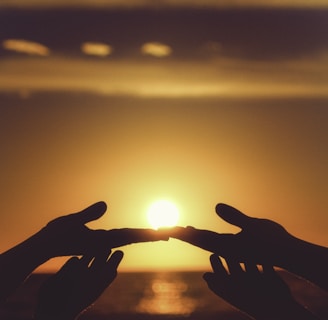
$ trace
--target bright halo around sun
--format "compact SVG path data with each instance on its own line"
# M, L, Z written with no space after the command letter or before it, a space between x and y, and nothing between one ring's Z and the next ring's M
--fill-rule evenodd
M155 202L148 208L147 215L148 221L152 228L157 229L163 227L171 227L176 225L179 219L179 211L176 205L169 201L165 200L160 200Z

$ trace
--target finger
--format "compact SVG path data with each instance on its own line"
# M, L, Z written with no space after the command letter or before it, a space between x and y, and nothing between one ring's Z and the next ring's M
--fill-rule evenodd
M251 261L247 261L244 263L246 272L251 275L255 275L253 276L260 274L260 272L256 264L257 263L249 262Z
M166 230L142 229L143 228L138 229L132 228L123 228L121 229L114 229L106 231L107 242L110 246L112 248L118 247L134 243L154 241L165 240L169 239L168 231Z
M214 274L210 272L207 272L203 274L203 279L207 282L208 286L209 284L212 280L214 278Z
M233 259L226 259L226 263L227 263L230 275L236 277L240 277L244 272L239 262Z
M273 265L269 264L263 264L263 273L265 273L267 275L272 275L270 276L276 275L275 269L274 269Z
M227 281L229 281L229 275L222 263L222 260L217 255L213 254L210 257L210 261L213 271L214 272L207 272L203 274L203 278L207 284L210 289L215 292L217 292L220 287L224 286Z
M78 257L74 256L67 261L57 273L53 276L52 281L57 281L58 283L62 283L63 286L68 287L73 283L75 282L76 276L77 275L79 274L80 270L80 260Z
M118 267L123 258L124 254L122 251L118 250L112 254L108 260L107 264L111 266L111 268L116 270Z
M225 281L221 279L215 274L210 272L207 272L203 274L203 278L206 283L207 283L208 287L212 290L218 286L218 284L221 284L222 286L222 281Z
M70 214L70 218L76 222L78 222L82 224L85 224L91 221L95 220L99 218L106 212L107 208L107 206L105 202L101 201L96 203L77 213Z
M68 260L66 262L61 268L59 271L60 273L64 273L71 272L69 271L75 268L75 267L79 262L79 258L75 256L73 257L72 257Z
M83 255L80 259L80 265L86 267L88 267L89 266L91 262L94 258L92 255Z
M210 256L210 262L214 273L218 275L225 276L228 274L226 269L225 268L222 263L222 260L216 255L214 254Z
M108 285L110 283L116 278L117 274L117 269L119 265L123 258L123 254L124 255L122 251L115 251L110 257L107 262L106 264L106 268L104 268L102 269L104 284Z
M107 248L107 249L100 252L97 252L90 266L90 269L96 271L101 269L106 266L107 261L109 256L111 252L111 250Z
M223 251L230 251L228 250L234 251L232 247L235 241L233 234L222 234L207 230L203 230L190 227L185 228L183 227L175 227L171 229L170 237L178 239L186 242L208 251L219 254Z
M251 222L253 218L249 217L233 207L230 206L222 203L218 203L216 207L216 213L224 220L229 223L239 227L242 228L247 227L250 222Z

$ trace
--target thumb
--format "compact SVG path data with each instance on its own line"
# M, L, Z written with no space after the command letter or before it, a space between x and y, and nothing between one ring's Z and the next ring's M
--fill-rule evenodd
M205 272L202 277L203 277L203 279L208 285L209 287L209 284L213 281L214 275L212 272Z
M226 204L220 203L216 205L216 211L217 215L227 222L236 226L243 228L247 227L252 220L253 218L249 217L233 207Z
M101 201L96 203L92 205L77 213L71 215L71 218L78 222L82 224L85 224L91 221L95 220L99 218L104 214L107 209L107 206L105 202Z

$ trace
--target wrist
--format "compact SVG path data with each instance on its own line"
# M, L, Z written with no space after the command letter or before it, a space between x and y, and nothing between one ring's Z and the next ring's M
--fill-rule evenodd
M3 272L8 268L21 268L21 263L23 259L25 268L26 269L36 267L41 264L45 262L50 258L43 243L42 244L42 239L39 235L39 233L37 233L15 246L5 252L1 254L3 260L1 265Z
M28 251L28 255L39 265L44 263L54 256L51 253L51 249L48 244L45 240L42 233L42 228L41 230L25 241L25 246Z
M287 251L283 262L279 266L301 277L310 281L323 288L327 290L328 288L328 281L326 273L328 268L328 248L313 244L297 238L293 238L293 243Z

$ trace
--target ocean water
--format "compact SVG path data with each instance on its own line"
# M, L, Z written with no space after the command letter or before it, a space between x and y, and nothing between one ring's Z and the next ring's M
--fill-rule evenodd
M196 320L219 319L244 320L249 318L213 294L202 279L202 272L148 272L126 273L118 273L116 279L91 308L86 311L79 319L90 320L117 319L115 320L135 319L139 320L184 319ZM40 285L51 275L43 274L33 274L0 309L0 319L15 320L32 319L36 303L36 296ZM300 303L305 304L322 319L328 319L328 295L309 284L285 273L281 274L289 284L295 296Z

